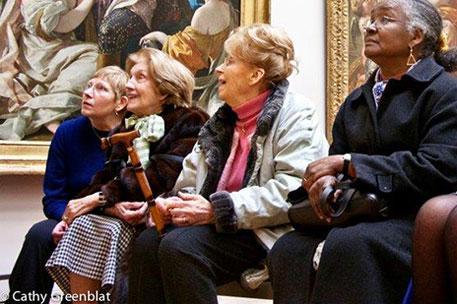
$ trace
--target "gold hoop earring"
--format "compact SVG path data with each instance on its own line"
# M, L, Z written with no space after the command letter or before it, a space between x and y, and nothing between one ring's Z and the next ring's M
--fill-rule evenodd
M410 48L410 52L406 65L410 67L411 66L412 66L417 63L415 56L413 54L413 47L408 47Z

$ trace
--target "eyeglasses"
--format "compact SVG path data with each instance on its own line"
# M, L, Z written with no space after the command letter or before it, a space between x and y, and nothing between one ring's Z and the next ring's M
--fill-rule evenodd
M385 16L380 16L380 17L373 19L369 20L365 26L363 28L364 31L381 29L393 23L397 22L399 21L391 17Z

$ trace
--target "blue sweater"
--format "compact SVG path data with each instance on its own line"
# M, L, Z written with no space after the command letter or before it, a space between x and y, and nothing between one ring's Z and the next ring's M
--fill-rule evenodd
M106 159L105 152L100 149L100 141L92 128L89 120L85 117L80 116L76 118L66 121L59 127L52 140L48 155L43 187L44 195L42 202L46 217L60 221L66 206L69 200L76 197L82 189L86 187L95 173L103 168ZM99 135L105 136L107 132Z

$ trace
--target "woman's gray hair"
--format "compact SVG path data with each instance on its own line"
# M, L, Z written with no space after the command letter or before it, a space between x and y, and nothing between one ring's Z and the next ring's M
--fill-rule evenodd
M388 0L383 3L402 7L408 19L407 23L407 27L410 32L412 32L416 29L420 29L424 35L424 39L421 45L420 53L421 57L425 57L441 50L441 43L440 38L443 27L442 19L437 9L427 0Z

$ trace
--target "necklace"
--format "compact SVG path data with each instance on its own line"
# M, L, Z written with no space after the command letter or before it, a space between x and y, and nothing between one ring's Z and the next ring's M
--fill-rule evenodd
M102 141L102 138L107 136L108 131L100 131L98 130L93 126L91 124L91 128L95 136L101 141Z

